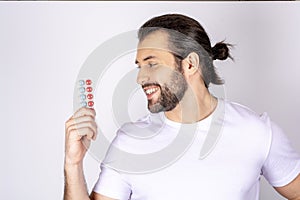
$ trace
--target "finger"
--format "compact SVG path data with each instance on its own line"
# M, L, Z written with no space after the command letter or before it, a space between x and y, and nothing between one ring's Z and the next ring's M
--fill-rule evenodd
M95 119L96 114L95 110L92 108L83 107L79 109L73 114L73 118L77 118L77 117L89 115L94 117Z
M92 140L94 140L95 141L97 137L98 133L98 128L97 126L95 133L94 131L94 136L93 134Z
M83 128L70 130L69 140L73 140L78 141L85 137L90 140L92 139L94 134L93 130L88 127L85 127Z
M88 149L90 146L91 140L89 139L85 136L83 137L82 138L82 142L86 149Z
M83 136L78 134L78 130L77 129L73 129L68 132L70 134L67 135L68 139L66 141L70 140L75 141L80 141L81 140Z
M82 136L84 135L88 135L85 132L86 129L84 128L89 128L93 133L93 135L96 134L97 130L97 126L95 121L88 121L90 122L86 122L78 123L68 127L67 130L67 132L71 132L73 130L78 130L78 133L77 134Z
M98 127L95 121L91 120L91 117L89 116L84 116L82 120L69 120L71 121L67 122L66 129L66 134L71 134L68 132L74 131L72 130L78 131L78 129L85 127L89 127L94 131L92 139L95 140L96 140L98 134L97 133ZM86 134L81 132L83 131L76 132L77 135L84 135ZM78 123L76 122L79 121L84 121L80 123ZM81 138L77 138L77 140L79 139Z
M78 129L78 134L84 137L85 137L90 140L93 138L94 133L92 129L88 127L85 127ZM81 135L82 134L84 135Z
M98 131L94 133L96 134L94 134L92 139L95 141L97 137L98 133L98 132Z
M93 116L89 115L85 115L87 116L76 117L78 118L70 118L66 123L66 128L68 128L68 127L79 123L93 121L95 120Z

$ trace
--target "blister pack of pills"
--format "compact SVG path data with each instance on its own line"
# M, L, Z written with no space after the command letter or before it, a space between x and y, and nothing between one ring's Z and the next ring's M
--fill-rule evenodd
M82 79L78 81L78 86L80 102L80 106L83 107L87 107L92 108L94 105L93 85L93 83L91 79Z

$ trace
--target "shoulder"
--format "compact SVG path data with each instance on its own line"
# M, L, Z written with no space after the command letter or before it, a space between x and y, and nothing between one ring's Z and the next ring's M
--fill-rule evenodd
M244 138L245 142L252 141L257 144L260 143L267 147L270 146L271 141L272 137L272 123L270 118L266 112L259 114L248 107L238 103L233 102L225 101L225 117L224 122L226 127L228 131L237 137L241 137Z
M153 132L153 129L161 127L163 123L163 121L160 115L158 114L149 114L141 118L134 122L129 122L122 125L118 131L118 136L121 136L125 134L125 135L135 137L147 137L146 133L150 133L148 132L151 131Z
M136 121L132 122L127 122L122 125L118 130L116 135L115 140L125 140L129 139L135 136L138 136L141 131L151 125L151 118L150 114L147 115L140 118ZM131 135L132 137L130 137Z
M226 100L225 101L225 116L226 114L228 120L232 120L233 121L242 123L243 122L249 125L254 125L254 124L258 125L262 125L265 126L265 125L269 126L270 124L270 119L267 113L265 112L260 114L254 111L248 107L239 103L233 102Z
M124 131L128 129L133 129L135 127L141 127L143 128L149 126L151 123L151 114L148 114L144 116L133 122L129 122L125 123L120 127L119 131Z
M259 114L248 107L238 103L233 102L225 101L225 115L223 131L223 138L230 144L234 147L242 152L245 157L252 157L254 162L259 161L259 166L262 166L269 152L270 147L272 142L272 123L267 113Z
M241 117L259 117L259 115L254 111L248 107L239 103L230 101L228 100L223 100L225 101L226 111L231 113L232 114L237 115Z
M145 150L146 151L148 146L152 146L149 144L156 145L152 143L158 137L153 137L158 135L161 131L164 126L164 124L163 119L162 119L160 114L149 114L145 116L134 122L129 122L122 125L117 132L112 144L117 147L121 149L125 150L129 152L143 151Z

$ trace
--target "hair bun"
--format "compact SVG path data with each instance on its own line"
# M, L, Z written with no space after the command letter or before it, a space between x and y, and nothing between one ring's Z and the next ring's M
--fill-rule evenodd
M223 43L223 40L222 42L218 42L212 49L212 56L213 60L217 60L216 59L220 60L224 60L228 58L229 57L231 58L229 51L229 50L228 46L232 46L229 44Z

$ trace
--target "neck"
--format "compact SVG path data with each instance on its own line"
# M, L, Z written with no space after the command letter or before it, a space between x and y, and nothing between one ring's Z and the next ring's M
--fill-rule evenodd
M173 110L166 112L165 113L166 117L171 120L176 122L185 123L194 123L202 120L209 116L214 110L217 104L217 99L210 94L206 88L199 90L199 88L195 88L195 89L189 87L186 92L183 98L180 102Z

